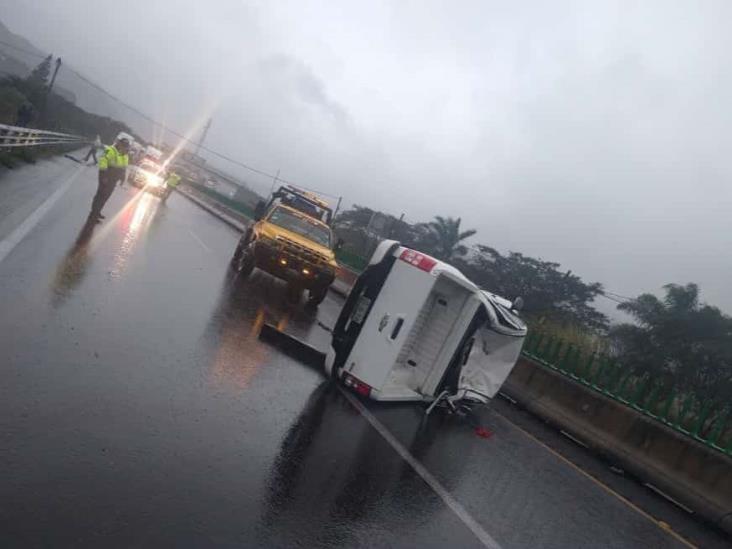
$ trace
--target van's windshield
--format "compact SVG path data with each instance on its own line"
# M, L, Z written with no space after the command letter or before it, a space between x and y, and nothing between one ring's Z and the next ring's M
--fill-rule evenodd
M270 215L268 221L278 226L307 238L327 247L331 247L331 233L329 229L308 219L284 208L278 206Z

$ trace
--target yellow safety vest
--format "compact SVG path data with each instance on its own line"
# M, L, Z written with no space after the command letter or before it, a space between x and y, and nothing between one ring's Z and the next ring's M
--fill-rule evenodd
M127 154L122 154L113 146L105 146L103 155L99 161L99 171L105 171L109 169L123 169L127 167L129 162Z
M171 173L165 182L167 186L172 188L176 187L179 183L181 179L182 178L178 175L174 173Z

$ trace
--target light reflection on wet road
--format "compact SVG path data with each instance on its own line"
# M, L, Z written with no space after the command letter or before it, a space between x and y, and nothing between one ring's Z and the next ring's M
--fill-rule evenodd
M109 221L96 227L83 224L94 189L94 171L90 168L28 237L0 265L0 452L4 478L0 492L0 546L289 546L312 547L372 546L479 547L479 541L414 471L332 386L316 373L257 341L258 330L266 320L324 349L330 336L316 321L332 326L340 303L332 294L317 312L287 303L283 284L259 272L245 283L234 278L226 265L238 235L177 194L162 206L157 198L129 189L117 190L106 209ZM482 420L495 434L489 441L476 437L470 427L455 419L436 416L426 423L418 407L369 405L375 415L504 547L670 547L679 542L487 411Z

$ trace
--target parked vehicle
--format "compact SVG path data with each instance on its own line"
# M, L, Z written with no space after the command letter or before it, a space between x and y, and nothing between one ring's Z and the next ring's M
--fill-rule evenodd
M163 164L163 157L164 153L159 149L149 144L144 150L144 154L143 158L149 160L158 164Z
M314 196L291 187L281 187L267 203L261 202L256 207L254 222L245 231L237 246L231 263L242 277L248 277L256 267L288 282L288 295L293 301L299 299L303 290L308 290L308 304L318 305L325 299L329 287L334 280L338 266L335 257L336 243L331 229L328 224L332 219L332 213L327 204Z
M131 145L135 142L135 138L131 135L129 133L123 132L119 132L115 138L115 142L122 139L126 139L130 144Z
M146 158L138 166L129 166L128 180L131 184L161 197L166 192L164 175L162 166L151 160Z
M331 346L326 357L326 372L360 394L376 400L407 401L443 401L451 404L459 400L486 402L496 394L516 363L527 331L526 324L517 316L518 300L513 302L480 289L454 267L392 241L384 241L376 249L367 268L359 277L350 293L334 327Z

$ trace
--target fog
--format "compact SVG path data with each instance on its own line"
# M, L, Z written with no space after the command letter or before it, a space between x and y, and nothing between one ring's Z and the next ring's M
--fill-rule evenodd
M557 261L589 281L600 281L612 292L633 296L646 291L658 293L665 283L699 282L704 300L732 313L732 297L725 286L732 277L732 197L729 132L732 127L732 35L729 31L732 9L730 2L405 2L346 2L131 1L112 4L74 0L0 1L0 17L14 31L65 60L117 96L180 131L193 132L213 115L207 146L260 169L344 199L345 204L365 204L416 221L438 214L462 217L465 226L480 230L474 241ZM243 176L254 189L267 191L270 181L221 162L220 167ZM607 313L615 304L603 300L597 307Z

